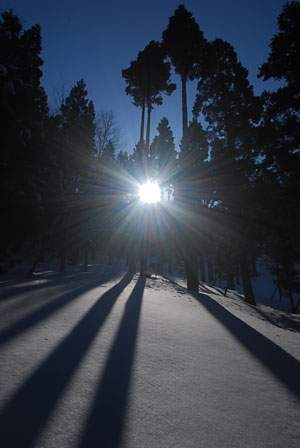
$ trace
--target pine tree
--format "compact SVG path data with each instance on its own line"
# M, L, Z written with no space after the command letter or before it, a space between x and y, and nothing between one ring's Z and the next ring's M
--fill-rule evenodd
M65 158L64 162L68 167L72 167L73 174L81 174L85 175L87 167L90 166L92 158L96 151L95 146L95 115L93 102L87 98L88 94L84 80L81 78L71 90L69 95L61 106L61 117L60 115L63 144L63 155Z
M58 127L55 147L56 151L56 159L60 172L60 180L63 184L63 192L60 203L60 219L59 223L60 239L62 246L61 266L60 270L64 270L64 261L68 250L77 246L87 244L91 216L95 205L93 181L96 150L95 145L95 115L93 102L89 100L85 82L81 79L72 88L69 95L61 106L61 113L56 119L58 123Z
M186 85L188 80L194 79L196 72L202 65L205 58L206 50L206 41L196 22L191 13L187 11L183 5L179 5L173 16L169 18L169 23L167 28L163 33L163 41L162 45L165 55L169 57L175 69L175 72L181 77L182 97L182 123L183 137L184 139L188 128ZM188 244L188 240L186 236L186 247L184 251L186 273L187 279L187 287L194 291L198 291L198 278L197 255L192 244ZM190 200L182 197L181 206L186 208L186 214L194 215L192 210L193 206L187 202Z
M150 130L150 123L151 111L155 105L162 105L162 98L161 93L165 93L169 95L175 90L176 86L170 82L170 64L164 61L163 53L159 42L151 41L138 55L137 60L132 62L129 68L122 71L122 75L125 80L127 85L126 89L126 93L132 96L134 101L134 105L142 108L141 132L140 137L140 145L144 140L144 129L145 107L147 107L148 115L147 120L146 145L146 152L149 148Z
M175 150L174 137L167 118L163 117L160 121L157 128L158 134L153 140L149 150L151 167L153 171L153 177L158 177L160 184L167 184L169 179L173 175L174 167L176 161L177 153Z
M281 81L285 84L274 92L263 92L264 107L259 141L261 162L260 168L262 191L258 198L267 227L264 236L263 249L268 261L268 267L277 278L277 284L288 297L290 301L292 312L296 311L297 305L294 301L293 294L299 294L300 290L299 271L296 267L300 261L299 231L300 225L299 201L300 189L299 175L300 167L300 63L300 2L293 1L286 4L278 18L278 31L271 41L269 58L260 68L259 76L266 80L273 78Z
M204 185L206 166L205 162L208 156L208 151L207 134L200 123L194 118L187 129L185 136L182 140L180 145L179 162L179 169L176 178L176 196L189 201L199 201L204 200Z
M175 69L175 72L181 77L182 93L182 121L183 137L188 126L187 102L186 91L186 84L188 80L194 79L196 72L196 66L198 71L204 62L206 54L206 41L196 22L191 13L187 11L183 5L180 5L175 11L173 16L169 18L169 23L167 28L163 33L163 40L162 47L165 53L170 59Z
M253 194L253 185L252 181L256 168L255 158L256 154L256 125L260 118L260 99L255 96L247 78L247 70L240 64L232 45L217 38L210 46L210 62L203 71L197 87L198 91L194 108L195 115L202 113L209 127L209 138L211 146L211 166L214 182L213 188L214 194L214 200L228 216L224 222L226 226L230 226L235 236L232 240L232 250L238 253L246 301L255 305L249 274L250 261L249 255L253 242L251 238L251 227L249 223L249 203Z
M36 239L41 234L45 216L43 205L43 196L45 191L43 179L46 163L44 150L45 142L44 127L47 121L47 115L48 111L46 94L40 84L42 60L39 55L42 49L41 42L41 29L38 24L23 32L20 19L10 11L2 13L0 23L0 94L1 98L0 111L1 118L0 127L1 150L0 169L1 196L2 212L5 217L5 227L1 233L4 248L13 243L20 243L26 239Z

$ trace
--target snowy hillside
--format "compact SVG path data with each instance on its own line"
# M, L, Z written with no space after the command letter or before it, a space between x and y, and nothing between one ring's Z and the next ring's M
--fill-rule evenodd
M256 308L245 304L239 293L230 290L225 298L220 288L202 284L198 295L188 293L181 278L154 277L145 279L122 272L122 266L91 265L87 274L80 268L68 267L65 273L54 272L50 265L43 265L36 273L34 280L25 280L19 275L2 278L0 285L0 444L6 448L22 447L49 448L93 448L97 446L112 448L155 448L281 447L297 448L300 435L300 317L261 305Z

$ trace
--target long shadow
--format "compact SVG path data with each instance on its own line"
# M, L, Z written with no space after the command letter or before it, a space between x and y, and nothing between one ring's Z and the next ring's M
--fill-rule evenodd
M79 275L81 276L81 280L87 283L91 281L90 277L94 277L95 273L95 270L86 273L81 270L79 271L74 270L74 271L67 272L67 271L63 273L55 272L40 275L38 278L32 278L26 279L23 277L20 279L19 277L16 281L6 284L0 285L3 289L0 293L0 302L1 302L25 293L29 291L33 291L43 289L47 287L52 288L63 283L73 283L75 274L77 280ZM99 277L106 276L106 274L101 271L99 273ZM42 283L38 280L47 280ZM110 275L116 275L116 272L112 272L114 273ZM34 280L37 282L33 284Z
M266 320L275 326L289 330L289 331L300 332L300 322L292 319L287 316L281 315L279 315L277 319L271 317L266 313L258 308L254 307L254 310L265 320Z
M199 293L193 293L183 288L175 282L171 281L184 290L188 292L204 306L213 316L219 320L222 325L230 331L235 338L271 372L278 379L300 400L300 362L266 337L229 312L207 295Z
M4 301L16 296L23 294L29 291L42 289L46 287L51 287L55 286L60 283L62 279L46 278L45 277L41 278L46 281L42 283L38 282L32 285L33 279L23 279L19 281L13 283L14 286L10 285L2 285L2 290L0 296L0 301Z
M127 400L130 387L130 381L134 357L142 298L145 285L145 278L140 277L127 302L124 314L122 319L110 353L108 359L105 370L102 377L95 397L95 401L88 420L87 425L80 444L80 448L93 448L98 446L110 448L116 448L120 446L124 421L126 413Z
M4 343L33 326L36 325L72 301L77 300L84 292L102 284L114 278L115 274L111 274L101 278L93 283L89 283L79 288L73 289L66 294L61 295L56 298L50 302L39 308L30 314L24 317L14 324L8 328L0 332L0 346ZM51 291L48 292L51 294Z
M108 315L121 292L131 282L132 274L127 274L118 284L102 295L59 346L43 363L32 375L3 409L0 415L0 434L1 446L14 448L18 447L27 448L32 447L37 436L42 427L80 362Z

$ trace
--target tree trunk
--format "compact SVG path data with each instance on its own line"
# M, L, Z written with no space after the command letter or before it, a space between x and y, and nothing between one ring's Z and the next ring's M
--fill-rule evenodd
M148 156L150 140L150 130L151 112L151 105L148 105L147 110L147 121L146 138L146 146L145 148L146 152L146 158Z
M245 298L245 301L250 304L256 306L256 303L252 287L251 280L249 273L249 266L248 262L247 257L245 254L241 254L240 257L240 269L241 273L243 290Z
M26 278L28 278L32 277L34 271L38 263L44 261L47 243L47 238L45 237L43 237L40 242L40 246L39 253L33 264L28 272L27 271Z
M86 245L84 249L84 272L87 272L88 270L88 246Z
M157 265L157 274L163 276L163 258L162 251L159 251Z
M210 258L208 258L207 261L208 276L210 284L211 283L213 283L214 279L213 270L213 266Z
M60 265L60 269L59 272L64 272L65 263L66 255L66 249L64 246L61 251Z
M71 259L71 264L72 266L76 266L78 262L79 253L79 249L78 247L74 249Z
M184 264L185 264L185 268L187 284L187 289L190 290L194 292L198 292L199 291L198 270L197 255L196 253L191 251L188 257L185 257Z
M294 313L292 314L296 313L296 309L294 305L293 296L291 291L289 288L288 293L289 298L291 307L291 313Z
M66 256L67 252L67 247L68 231L70 215L70 212L67 208L65 219L65 228L64 228L62 240L63 240L63 245L61 251L60 268L60 272L64 272Z
M140 274L141 276L145 275L145 274L147 270L147 256L145 250L145 246L144 246L141 252L140 269Z
M184 138L188 125L187 106L186 84L186 77L182 76L181 78L182 88L182 126L183 136Z
M128 253L127 259L128 263L128 271L133 274L137 273L136 272L136 267L137 259L135 250L132 246L132 250Z
M205 267L205 263L203 254L200 254L199 256L200 278L201 282L206 282Z
M144 129L145 113L145 104L143 104L142 109L141 123L140 134L140 143L143 143L144 141Z

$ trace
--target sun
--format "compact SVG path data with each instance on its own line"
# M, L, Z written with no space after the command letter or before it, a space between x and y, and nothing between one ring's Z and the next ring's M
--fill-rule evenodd
M157 183L149 181L148 182L142 185L140 185L139 190L139 195L141 202L149 204L159 202L161 198L161 191Z

